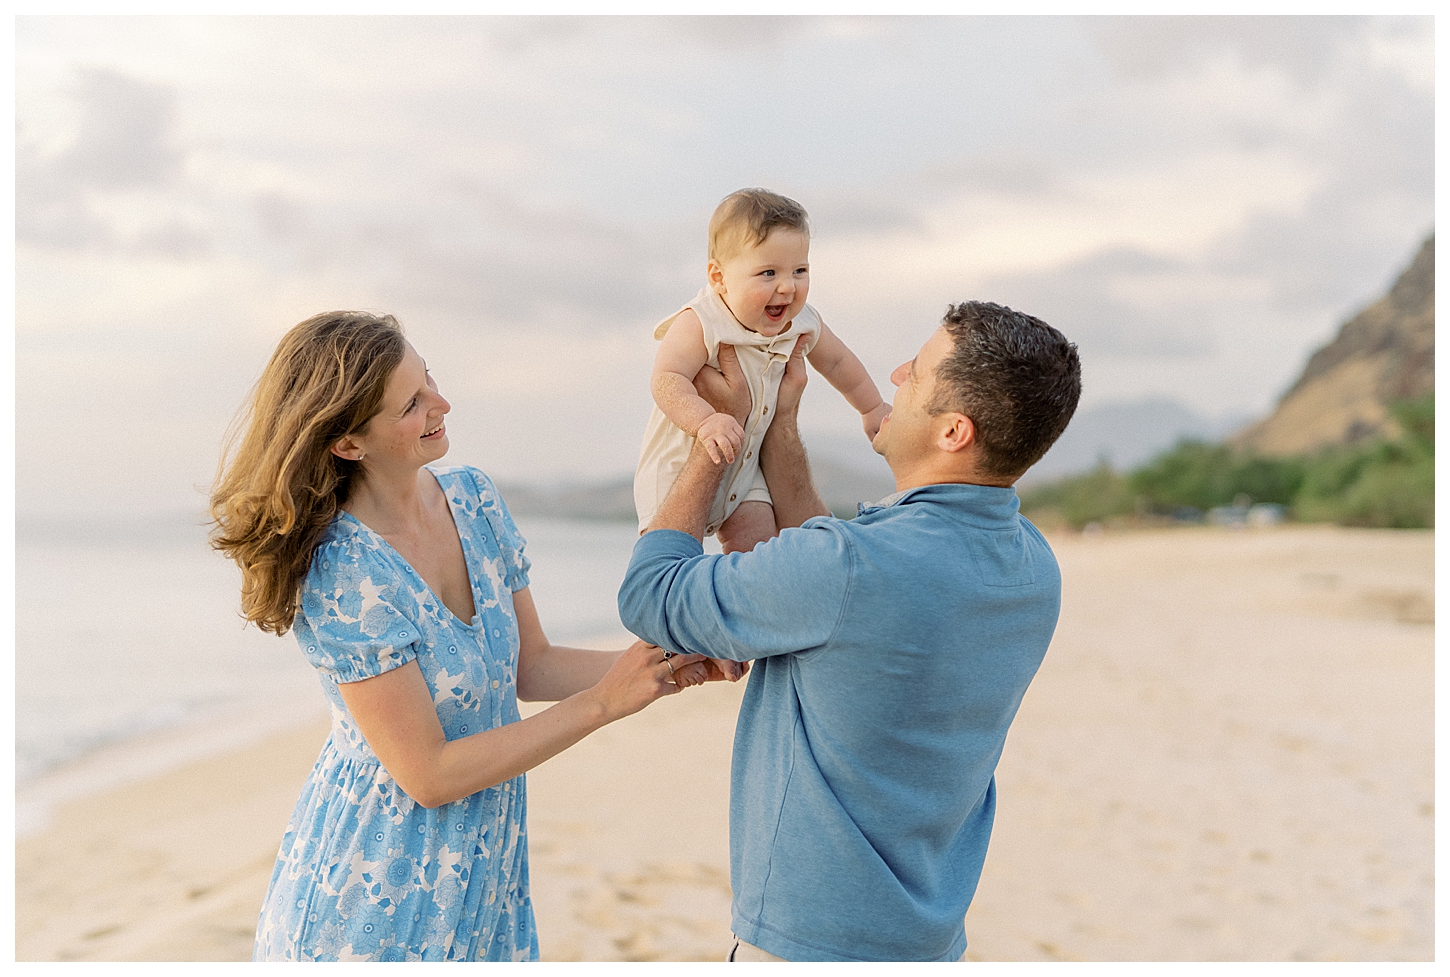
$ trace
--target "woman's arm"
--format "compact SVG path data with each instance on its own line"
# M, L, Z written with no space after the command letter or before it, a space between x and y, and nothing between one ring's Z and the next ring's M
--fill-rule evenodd
M552 645L545 635L529 590L525 587L513 593L514 607L520 635L520 645L517 684L518 698L523 701L560 701L591 687L603 677L624 652L590 650Z
M522 721L450 741L446 739L426 683L416 660L372 678L338 685L346 706L382 765L408 795L426 808L441 806L517 776L576 743L598 728L638 711L661 696L673 694L704 679L701 655L676 656L666 666L661 650L640 642L614 657L613 661L593 685Z
M528 588L514 592L514 605L520 633L520 650L517 690L521 701L559 701L596 683L624 652L591 650L552 645L545 636ZM749 669L738 667L739 663L707 660L691 666L672 659L677 679L684 688L703 681L736 681ZM652 647L638 640L634 646Z

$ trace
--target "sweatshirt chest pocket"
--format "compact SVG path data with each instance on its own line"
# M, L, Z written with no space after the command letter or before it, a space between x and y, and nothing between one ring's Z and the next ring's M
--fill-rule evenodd
M1026 538L1023 533L1011 531L973 533L967 539L970 555L984 585L995 587L1019 587L1033 584L1035 579Z

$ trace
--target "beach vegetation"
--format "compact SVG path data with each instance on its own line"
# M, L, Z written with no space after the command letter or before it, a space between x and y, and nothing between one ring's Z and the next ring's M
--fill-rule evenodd
M1395 438L1381 438L1363 447L1344 447L1324 452L1307 468L1305 480L1294 501L1294 517L1303 522L1331 521L1343 525L1385 528L1429 528L1434 526L1434 394L1395 405L1392 410L1402 434Z
M1021 497L1024 514L1047 525L1067 523L1075 528L1112 521L1194 521L1218 507L1268 503L1280 505L1294 521L1385 528L1431 528L1434 524L1434 393L1391 407L1399 431L1393 435L1326 449L1312 456L1272 457L1236 450L1233 446L1186 439L1130 472L1119 473L1104 459L1091 471L1022 490Z

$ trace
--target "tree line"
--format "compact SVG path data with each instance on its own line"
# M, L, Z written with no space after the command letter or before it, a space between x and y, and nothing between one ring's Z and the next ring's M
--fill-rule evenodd
M1217 506L1270 503L1284 507L1287 517L1302 522L1332 522L1340 525L1387 528L1431 528L1434 524L1434 394L1393 405L1392 412L1400 428L1398 435L1325 449L1310 456L1274 458L1236 450L1228 445L1185 439L1131 472L1118 473L1105 460L1090 472L1021 491L1021 510L1038 523L1066 523L1077 528L1110 520L1137 521L1198 521Z

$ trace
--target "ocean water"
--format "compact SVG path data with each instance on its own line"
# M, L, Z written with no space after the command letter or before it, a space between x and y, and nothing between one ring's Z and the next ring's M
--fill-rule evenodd
M325 707L317 679L289 634L279 639L243 625L237 613L240 575L231 563L208 549L200 520L178 518L105 524L18 522L16 548L16 775L17 786L128 739L179 727L204 726L223 715L228 723L273 728L320 714ZM533 565L530 588L546 633L556 643L582 642L623 633L614 601L636 537L634 524L542 518L518 518Z

